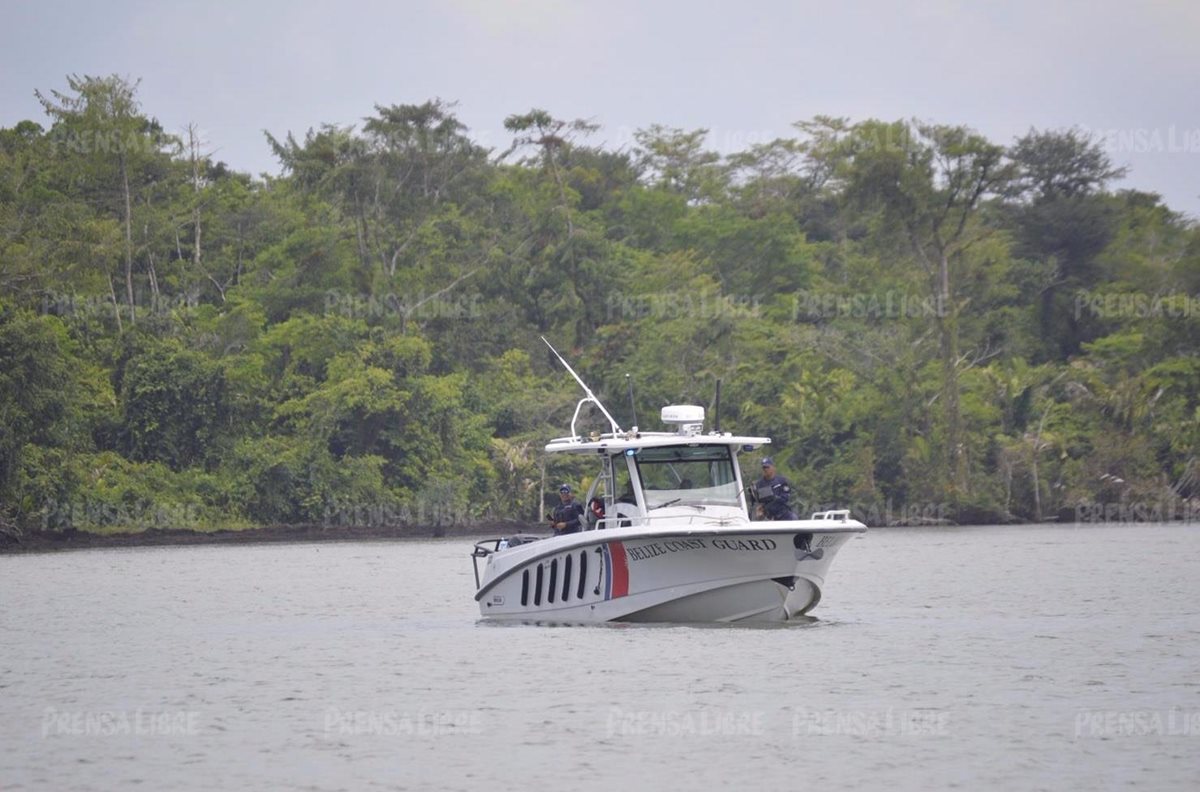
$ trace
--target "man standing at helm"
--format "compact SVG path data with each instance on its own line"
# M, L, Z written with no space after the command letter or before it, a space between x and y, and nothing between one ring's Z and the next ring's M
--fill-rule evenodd
M792 489L790 483L785 477L778 475L772 457L763 457L762 462L763 477L755 485L755 494L759 504L758 510L761 516L770 520L798 520L797 515L790 509L789 502Z
M564 483L559 487L560 502L555 508L551 517L552 527L556 534L567 534L577 532L582 529L581 519L585 512L584 507L573 498L571 487Z

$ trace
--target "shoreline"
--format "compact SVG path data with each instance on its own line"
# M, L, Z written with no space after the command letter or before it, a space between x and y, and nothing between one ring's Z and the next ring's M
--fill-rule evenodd
M102 534L83 531L53 532L36 532L15 536L0 534L0 555L51 552L98 548L241 544L263 544L293 542L330 542L381 539L423 539L449 537L470 537L494 533L535 532L540 527L517 521L505 522L495 522L449 526L332 526L317 524L274 525L242 529L223 529L212 531L199 531L188 529L149 529L139 532Z
M84 531L52 532L35 532L18 536L0 531L0 556L104 548L162 547L240 544L246 545L297 542L334 542L376 540L416 540L447 537L458 538L497 536L514 533L537 533L545 526L519 521L497 521L451 526L333 526L318 524L271 525L252 528L199 531L188 529L148 529L140 532L101 534ZM1040 525L1067 525L1079 528L1109 526L1194 525L1197 521L1184 519L1134 522L1086 521L1063 522L1052 520L1041 523L948 523L900 524L869 526L870 530L915 528L920 529L942 528L949 530L993 525L1036 527Z

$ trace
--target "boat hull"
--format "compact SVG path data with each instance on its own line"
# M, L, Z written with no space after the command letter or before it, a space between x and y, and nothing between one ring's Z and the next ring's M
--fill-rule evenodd
M801 521L689 527L670 530L614 529L550 538L490 555L477 597L484 618L571 622L784 622L806 615L820 600L828 569L841 546L866 528L854 521L805 520Z

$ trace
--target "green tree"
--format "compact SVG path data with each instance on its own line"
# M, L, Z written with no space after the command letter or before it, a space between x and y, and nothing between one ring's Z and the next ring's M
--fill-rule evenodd
M120 218L124 240L123 250L124 290L131 323L136 321L134 270L134 208L144 193L165 171L171 152L177 148L177 139L164 133L158 122L141 114L136 95L138 83L114 75L106 77L67 77L68 91L34 92L54 124L49 133L56 147L66 154L71 163L70 172L84 190Z
M15 310L0 303L0 495L7 492L19 467L26 447L31 443L52 444L63 443L63 420L68 416L74 382L72 374L73 362L67 351L68 341L62 324L53 317L37 317L26 311Z
M1018 200L1013 212L1019 254L1034 259L1044 267L1038 310L1041 337L1058 342L1052 354L1063 357L1078 352L1081 341L1086 340L1077 318L1068 306L1077 291L1093 287L1099 277L1094 261L1114 237L1117 212L1112 201L1101 194L1107 182L1124 176L1124 169L1114 167L1098 142L1080 130L1031 131L1013 144L1009 153L1018 171L1012 187Z
M121 376L121 397L126 455L134 461L160 461L176 471L195 465L214 465L227 449L222 441L226 433L230 431L230 398L224 371L204 354L184 348L177 340L144 342L135 349Z
M934 321L939 338L942 375L941 399L946 429L945 454L952 497L959 498L968 495L968 461L960 402L960 317L965 306L956 294L956 283L964 277L971 248L992 231L980 221L979 211L985 198L1003 193L1015 175L1003 149L967 128L903 122L888 124L871 121L856 126L847 146L844 175L848 196L867 206L877 207L887 229L903 238L924 275L929 293L939 306Z
M648 183L653 186L681 196L689 202L700 202L719 198L725 189L728 176L720 164L720 155L704 148L709 130L701 128L689 131L655 124L647 128L638 130L633 134L636 142L635 156Z

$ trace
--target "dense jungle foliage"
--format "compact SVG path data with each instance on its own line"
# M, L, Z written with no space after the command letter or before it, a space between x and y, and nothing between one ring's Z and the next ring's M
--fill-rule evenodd
M237 172L217 161L193 128L172 135L138 104L136 83L117 77L70 77L62 90L38 92L47 116L0 130L0 507L9 531L204 529L285 523L442 525L541 517L546 492L561 479L583 484L593 470L542 453L547 439L565 434L580 392L538 338L544 334L566 355L621 421L630 424L625 374L632 375L640 427L658 429L657 410L667 402L712 405L716 380L723 381L722 429L773 436L775 461L798 489L799 511L838 503L869 523L1170 518L1197 511L1200 438L1200 229L1150 194L1110 187L1123 173L1098 143L1079 130L1034 131L1005 146L958 125L817 117L796 123L794 135L723 155L706 149L706 131L649 126L621 151L588 145L598 127L536 109L506 118L512 146L502 152L477 145L448 102L379 106L355 128L328 125L266 138L282 168L278 177Z

